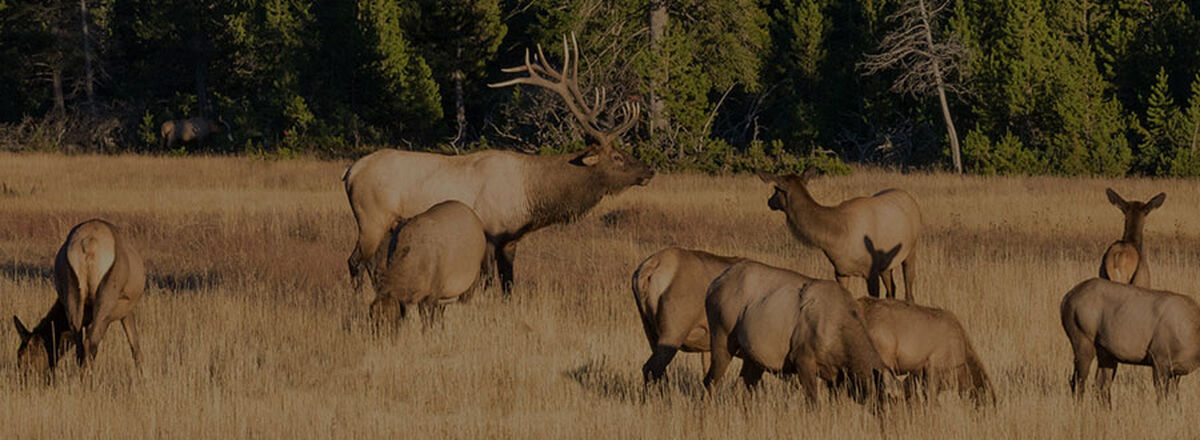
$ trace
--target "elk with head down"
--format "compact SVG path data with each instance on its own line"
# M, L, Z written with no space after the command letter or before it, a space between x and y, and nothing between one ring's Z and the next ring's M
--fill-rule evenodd
M1072 392L1081 400L1092 360L1098 360L1097 383L1101 399L1111 401L1110 389L1118 363L1152 366L1154 384L1160 399L1169 395L1177 388L1179 377L1200 367L1200 307L1191 297L1167 291L1153 290L1097 278L1081 282L1064 296L1060 308L1061 323L1073 350L1074 370L1070 383Z
M45 317L31 331L14 315L14 323L21 338L17 361L26 369L51 371L71 344L75 344L78 361L86 367L95 356L99 344L111 323L121 321L136 366L140 367L140 352L133 310L145 289L145 271L141 256L114 225L102 220L94 219L81 223L73 228L57 254L54 267L54 278L58 299Z
M207 141L212 136L224 134L228 141L232 142L232 135L228 124L219 117L215 120L204 117L193 117L179 120L169 120L162 123L160 131L160 146L164 149L172 149L180 145L192 145Z
M922 224L920 209L911 195L899 189L886 189L872 196L849 199L835 206L822 206L812 197L807 188L808 181L817 173L811 168L801 175L778 176L760 173L759 178L774 186L774 193L768 201L769 209L785 212L788 227L795 237L803 243L821 249L833 264L838 283L847 289L850 277L868 277L874 269L880 273L888 291L888 297L895 298L896 292L891 272L897 265L903 268L906 301L914 301L916 246ZM902 245L898 255L888 266L873 269L871 255L863 248L864 239L869 236L879 246L887 249Z
M705 387L711 391L717 385L734 356L742 357L743 365L740 375L748 388L756 387L765 371L798 378L810 402L816 402L819 378L829 385L844 384L852 397L860 402L873 395L881 400L884 396L884 383L892 375L872 344L858 305L847 291L833 281L815 280L791 271L747 260L733 265L710 284L705 305L710 331L711 363L704 380Z
M426 324L436 321L447 303L469 300L479 284L481 263L485 255L486 241L481 222L471 209L458 201L447 201L435 205L423 213L398 223L376 254L373 283L376 287L376 298L370 308L370 314L377 323L393 323L399 318L403 318L412 306L417 305Z
M678 351L702 353L704 368L708 369L709 336L704 304L709 284L719 275L742 258L720 256L701 251L672 248L668 248L655 253L642 262L633 274L632 287L634 297L652 353L642 368L644 380L648 382L660 379Z
M1148 260L1143 246L1143 232L1146 217L1151 211L1160 207L1165 200L1165 193L1160 193L1146 202L1127 201L1109 187L1106 191L1109 201L1124 213L1124 232L1121 239L1111 244L1104 254L1100 270L1100 277L1109 280L1148 288L1150 283L1150 272Z
M506 296L511 292L516 243L525 234L549 225L566 222L585 213L607 195L614 194L634 185L645 185L655 174L651 168L630 154L613 147L615 141L638 122L640 107L633 101L606 109L603 89L598 90L590 103L577 83L578 49L570 50L564 39L562 69L553 69L539 46L531 62L528 50L524 65L503 70L509 73L524 72L528 75L488 86L503 87L522 84L548 89L560 95L584 132L598 142L580 153L545 156L535 156L504 151L486 151L457 156L395 150L381 150L357 160L344 174L345 189L358 226L358 241L347 263L356 291L361 287L362 273L394 219L411 217L442 201L457 200L469 205L482 220L489 243L489 267L485 269L485 277L491 277L493 260ZM600 114L606 110L614 114L615 122L609 126L601 122Z

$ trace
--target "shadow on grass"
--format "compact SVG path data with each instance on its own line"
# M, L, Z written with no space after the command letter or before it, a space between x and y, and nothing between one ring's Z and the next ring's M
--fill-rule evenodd
M600 397L624 403L644 404L651 400L660 401L664 400L671 401L677 399L685 401L695 401L703 399L706 394L699 375L677 371L669 371L667 376L659 382L645 385L641 378L640 368L635 368L634 374L617 370L607 365L607 361L602 358L585 361L582 365L564 372L565 376L581 386L585 391Z
M11 261L0 264L0 274L9 279L34 279L51 280L53 276L53 271L50 266L33 264L22 262Z
M148 274L148 279L152 286L156 286L160 289L173 292L194 291L211 289L219 286L221 278L216 272L189 272L177 274L173 273L167 274Z

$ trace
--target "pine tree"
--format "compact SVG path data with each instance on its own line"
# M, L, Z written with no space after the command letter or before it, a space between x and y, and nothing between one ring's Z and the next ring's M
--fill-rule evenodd
M1144 120L1137 126L1137 131L1141 138L1138 148L1136 170L1141 173L1148 175L1158 175L1166 171L1166 163L1172 151L1172 122L1176 116L1177 110L1169 90L1169 77L1164 68L1160 68L1155 77L1155 82L1146 101L1146 112Z
M378 95L364 97L370 104L369 117L373 123L390 128L394 132L409 128L425 128L443 117L438 86L432 77L432 71L404 34L403 27L406 11L398 4L390 0L358 0L358 26L366 55L360 68L365 72L367 82L378 88Z

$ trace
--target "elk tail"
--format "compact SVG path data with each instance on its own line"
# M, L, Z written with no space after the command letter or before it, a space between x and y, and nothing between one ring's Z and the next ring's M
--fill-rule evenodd
M661 294L665 286L656 286L651 283L663 277L653 277L661 263L661 258L657 254L648 258L636 269L632 277L632 290L635 302L639 312L646 335L652 347L657 343L657 333L651 310L653 304Z

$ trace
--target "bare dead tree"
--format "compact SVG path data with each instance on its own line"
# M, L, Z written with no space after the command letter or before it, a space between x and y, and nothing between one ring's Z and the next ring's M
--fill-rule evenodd
M953 164L957 173L963 173L959 142L948 104L947 93L963 94L960 84L947 80L958 69L965 58L965 49L951 37L935 35L939 16L949 5L949 0L905 0L897 12L889 17L890 21L898 22L898 26L880 42L880 53L866 55L866 60L858 65L868 76L889 69L898 69L900 73L890 89L897 93L907 93L919 97L937 92L951 145Z

